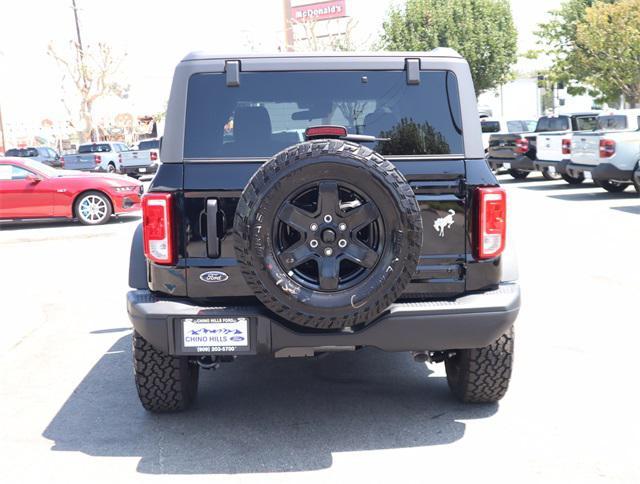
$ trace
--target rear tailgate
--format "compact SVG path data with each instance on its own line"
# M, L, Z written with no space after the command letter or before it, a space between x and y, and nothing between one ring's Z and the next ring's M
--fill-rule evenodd
M120 153L121 159L121 166L125 167L136 166L147 166L152 164L151 155L152 151L156 153L156 160L157 158L157 150L137 150L135 151L126 151Z
M537 149L537 159L543 161L560 161L568 157L570 155L563 155L562 150L562 139L570 139L570 135L564 134L551 134L545 133L537 135L536 145Z
M95 157L98 155L90 154L77 154L73 155L64 155L64 168L72 170L93 170L96 166L100 164L100 159ZM96 163L96 158L98 160Z
M522 139L521 134L511 133L506 134L493 134L490 138L488 152L488 156L491 158L504 160L506 162L513 160L517 157L516 150L516 140Z
M573 163L587 165L596 165L600 163L599 154L599 142L601 138L600 133L575 133L572 139L571 154L571 160Z

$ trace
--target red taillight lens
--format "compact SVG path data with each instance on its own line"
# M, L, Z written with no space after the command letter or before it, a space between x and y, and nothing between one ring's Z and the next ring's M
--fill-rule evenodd
M60 157L59 160L59 162L61 165L63 167L65 163L64 157Z
M150 154L150 160L152 161L156 161L158 157L158 153L154 151L151 151Z
M601 139L599 142L599 153L601 158L607 158L612 156L615 154L616 146L615 141L607 139Z
M528 152L529 150L529 143L527 139L517 139L516 142L516 152L519 153L523 154Z
M159 264L173 265L175 262L175 256L173 246L173 230L172 195L168 193L150 193L142 197L144 251L147 258Z
M308 139L322 137L339 137L347 135L347 129L343 126L334 126L329 125L325 126L318 126L310 127L305 130L305 138Z
M571 140L569 139L562 139L562 154L565 155L571 154Z
M491 188L477 188L478 214L478 238L477 255L479 259L493 258L499 256L503 251L505 246L506 232L506 193L504 189L497 187Z
M94 161L96 165L100 164L102 160L100 155L94 155Z

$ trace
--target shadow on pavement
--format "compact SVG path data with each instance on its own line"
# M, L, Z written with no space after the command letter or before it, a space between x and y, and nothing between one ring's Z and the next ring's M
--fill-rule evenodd
M629 199L633 199L639 196L634 192L611 193L604 190L587 193L578 193L554 195L548 195L552 198L569 201L589 201L608 200Z
M30 221L26 220L17 222L4 222L0 223L0 231L10 230L15 231L29 229L45 228L82 227L82 226L79 222L68 219L52 219L48 220L38 220ZM141 213L136 214L120 215L116 217L112 217L106 225L115 225L121 223L139 222L141 219Z
M93 456L140 457L138 472L154 474L186 474L279 472L323 469L332 466L332 453L448 444L463 437L466 425L460 420L490 417L497 411L498 405L463 405L450 397L445 378L427 378L430 372L426 366L415 363L408 354L386 353L374 350L333 354L321 358L280 360L258 357L240 359L217 370L201 372L198 400L193 408L184 413L156 415L146 413L139 404L132 378L130 339L129 334L119 339L97 363L70 396L42 434L53 441L53 451L78 451Z
M632 206L612 207L611 208L611 209L616 210L633 214L640 214L640 205L632 205Z
M566 183L559 184L557 183L542 184L540 185L524 186L521 188L536 191L564 190L583 189L592 189L597 187L594 184L586 182L581 184L574 185Z
M541 175L539 176L529 176L524 179L515 179L511 177L500 177L498 180L501 185L506 184L519 184L531 182L546 181Z

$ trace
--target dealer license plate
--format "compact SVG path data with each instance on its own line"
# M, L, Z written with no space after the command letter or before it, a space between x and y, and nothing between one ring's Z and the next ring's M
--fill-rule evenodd
M590 180L592 179L592 175L591 172L587 171L585 171L584 173L583 171L584 177L585 179Z
M138 171L142 173L145 173L147 171L146 168L139 168Z
M509 170L511 168L511 164L509 163L503 163L503 168L507 170Z
M182 320L183 330L182 334L184 350L198 352L229 352L247 350L249 347L249 323L248 318L220 318L187 318Z

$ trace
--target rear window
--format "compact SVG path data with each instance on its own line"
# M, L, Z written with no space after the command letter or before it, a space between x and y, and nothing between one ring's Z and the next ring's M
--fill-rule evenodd
M39 156L38 150L34 148L17 148L15 149L10 149L6 151L5 156L12 157L35 157Z
M583 116L575 118L575 126L574 131L591 131L596 129L597 125L597 116Z
M482 133L496 133L500 131L500 123L497 121L481 121L481 127Z
M140 141L138 148L138 150L144 150L159 149L159 140L147 140L145 141Z
M558 116L556 117L543 117L538 120L537 125L535 131L538 132L561 131L570 130L570 121L569 117L565 116Z
M97 144L85 145L81 145L78 150L78 153L82 154L84 153L111 152L111 148L109 144L99 143Z
M344 125L350 134L365 134L390 139L366 144L382 154L399 155L463 154L463 144L457 83L453 74L442 71L421 72L421 83L408 86L405 71L321 71L317 72L274 72L242 73L239 87L227 87L225 74L214 73L196 74L190 78L188 90L184 158L255 157L268 157L289 146L303 141L303 133L307 127L317 125Z
M597 118L597 128L600 130L618 130L627 129L627 117L623 115L609 115L607 116L601 116Z

